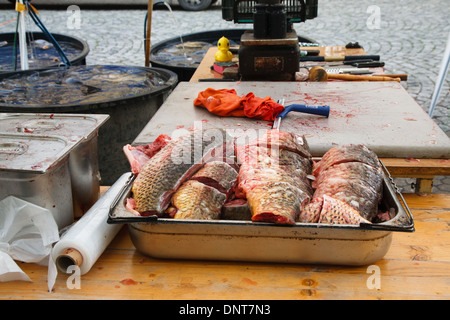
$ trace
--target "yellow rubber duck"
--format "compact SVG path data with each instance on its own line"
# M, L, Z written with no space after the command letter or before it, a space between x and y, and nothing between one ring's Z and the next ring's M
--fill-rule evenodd
M219 50L215 53L215 60L219 62L227 62L232 60L233 56L233 55L229 50L230 46L230 42L227 38L223 36L224 37L220 38L217 44Z

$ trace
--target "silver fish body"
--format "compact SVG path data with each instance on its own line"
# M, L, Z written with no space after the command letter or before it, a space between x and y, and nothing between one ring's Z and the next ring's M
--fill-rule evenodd
M216 158L221 154L221 150L227 139L226 133L221 130L213 130L217 133L211 138L211 131L208 136L200 131L194 131L177 139L171 140L142 167L133 184L132 191L136 206L136 211L147 214L155 214L162 215L169 205L172 196L180 186L199 170L206 163Z
M222 207L226 200L226 195L214 188L194 180L189 180L182 185L173 196L171 200L174 215L174 219L189 219L212 220L218 219L220 215Z

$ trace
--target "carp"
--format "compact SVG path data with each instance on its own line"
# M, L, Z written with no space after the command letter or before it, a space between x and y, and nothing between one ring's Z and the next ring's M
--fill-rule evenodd
M221 209L226 200L226 195L216 189L195 180L189 180L183 184L171 198L171 203L172 205L169 209L169 215L176 219L189 219L212 220L218 219L221 213Z
M123 151L126 157L130 164L132 173L137 175L144 165L172 139L168 135L162 134L157 137L153 143L145 145L133 146L128 144L123 147Z
M227 195L227 199L233 190L234 186L235 186L238 173L231 165L225 162L221 161L212 161L207 163L197 172L189 180L195 180L203 183L210 186Z
M176 219L218 219L221 213L222 207L232 194L236 182L237 172L231 165L221 161L212 161L207 163L188 180L182 184L180 188L173 194L171 201L171 205L165 212Z
M273 182L267 181L266 183L256 186L247 193L247 200L249 208L252 214L252 221L270 222L280 224L287 224L294 225L302 209L309 200L310 195L303 192L299 189L286 182Z
M362 223L366 223L370 224L371 222L365 219L355 210L344 202L324 194L323 196L314 198L302 211L299 217L299 222L312 223L343 224L358 225Z
M255 146L268 148L270 149L285 150L293 152L298 154L303 157L307 159L311 159L311 155L310 151L309 146L306 139L303 135L299 135L291 132L281 131L276 130L272 129L273 130L266 130L262 136L250 142L245 146L251 147L255 147Z
M236 155L237 161L240 166L236 191L236 197L247 199L249 209L252 215L251 221L271 222L281 224L294 224L302 209L309 201L312 196L313 189L308 178L312 170L312 162L308 144L303 136L299 136L292 133L281 132L276 130L268 130L263 136L245 145L236 146Z
M375 168L380 168L380 164L378 158L375 153L366 146L359 144L347 144L331 148L325 153L320 161L314 165L313 172L314 175L317 176L328 168L332 166L340 163L353 162L358 162L365 163Z
M348 144L332 148L326 152L320 161L314 164L313 171L315 179L312 184L314 189L313 200L304 208L301 216L301 222L326 220L330 223L344 223L357 224L361 221L368 222L373 220L378 212L378 206L381 200L383 183L381 165L376 154L364 145ZM325 219L310 218L319 216ZM338 215L340 211L342 216Z
M169 205L172 195L177 191L179 187L207 163L224 157L223 150L231 149L223 146L230 143L225 131L217 129L210 129L206 134L199 130L191 132L176 139L171 140L158 152L153 157L149 159L141 169L134 182L132 188L132 192L135 203L135 210L143 215L147 215L151 214L162 215Z

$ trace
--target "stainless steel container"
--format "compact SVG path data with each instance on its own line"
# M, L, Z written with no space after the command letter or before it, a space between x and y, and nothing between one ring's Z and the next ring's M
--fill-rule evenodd
M109 115L77 114L40 114L18 113L0 113L0 132L11 133L19 133L33 135L48 135L66 138L71 144L75 145L70 154L68 162L71 179L74 217L79 218L98 200L100 189L100 178L98 156L98 129L109 119Z
M382 258L389 251L393 232L414 232L413 218L405 202L393 183L385 168L384 175L384 192L381 206L395 211L395 217L385 223L363 224L359 226L349 225L336 225L312 223L297 223L292 226L283 226L267 223L257 223L249 221L214 220L181 220L157 218L156 216L139 217L129 212L125 207L126 200L129 196L133 178L131 174L128 184L124 186L122 195L111 208L108 223L127 223L132 241L138 251L153 257L164 258L217 260L289 263L355 265L364 265L371 264Z
M23 134L10 134L0 133L0 200L11 195L47 209L52 213L57 224L60 229L72 223L74 219L72 202L71 181L68 162L69 154L74 145L65 139L58 137Z

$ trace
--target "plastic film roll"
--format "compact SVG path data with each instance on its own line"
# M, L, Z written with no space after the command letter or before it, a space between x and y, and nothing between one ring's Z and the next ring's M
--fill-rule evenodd
M74 265L78 266L82 275L86 274L91 268L122 227L122 224L108 224L107 221L110 208L111 205L130 177L131 173L126 173L121 176L105 193L83 216L79 221L72 225L66 233L61 238L52 249L52 258L55 264L60 271L66 273L69 266Z

